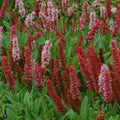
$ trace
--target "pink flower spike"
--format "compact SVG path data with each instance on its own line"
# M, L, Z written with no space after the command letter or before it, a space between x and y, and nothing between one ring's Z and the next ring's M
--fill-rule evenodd
M83 12L81 17L79 21L78 28L79 31L82 31L84 29L84 25L86 16L86 12Z
M49 41L48 39L45 43L45 45L43 49L41 58L42 62L42 66L44 66L44 67L48 65L49 63L50 49L52 47L52 43L51 38Z
M33 72L33 76L35 80L35 85L40 89L38 90L42 90L43 86L42 76L42 72L41 67L38 66L38 64L34 63Z
M92 7L93 9L100 4L100 0L96 0L92 3Z
M18 61L20 59L20 55L19 48L18 41L17 37L14 37L12 41L13 41L12 44L13 42L13 46L12 53L13 61Z
M87 1L85 1L82 6L82 10L85 11L87 11L89 7L89 5Z
M95 25L96 21L96 16L95 18L96 14L94 10L91 10L89 17L90 20L89 25L89 29L90 29Z
M20 55L19 48L17 35L16 31L16 27L14 26L12 26L10 30L10 39L11 37L10 45L12 52L12 57L14 62L19 60L20 59Z
M25 11L26 13L23 2L20 0L16 0L15 3L15 7L18 7L19 8L19 12L22 17L26 16L25 15Z
M105 18L106 16L106 8L102 5L101 4L100 10L100 14L101 18Z
M28 27L32 26L33 21L32 21L35 17L36 14L35 11L32 11L27 17L25 20L25 25Z
M101 71L99 77L98 86L99 84L99 92L103 93L104 99L104 101L109 102L111 102L112 98L113 97L111 97L113 92L112 89L112 79L110 75L110 72L106 65L102 65L101 67Z
M113 18L110 18L109 24L109 28L112 32L113 28Z

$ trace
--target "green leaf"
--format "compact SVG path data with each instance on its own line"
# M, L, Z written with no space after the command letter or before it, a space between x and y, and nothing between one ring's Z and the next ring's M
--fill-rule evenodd
M88 100L87 96L85 96L83 101L82 101L80 113L82 120L89 120L89 111Z
M3 23L7 30L8 32L10 29L10 25L7 21L3 21Z
M7 120L17 120L18 117L16 113L14 113L16 112L8 108L6 109L7 115Z

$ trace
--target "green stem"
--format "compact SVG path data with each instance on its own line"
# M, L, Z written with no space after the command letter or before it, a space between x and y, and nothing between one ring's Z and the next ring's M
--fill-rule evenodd
M100 29L98 29L99 39L100 48L102 48L102 44L101 33Z

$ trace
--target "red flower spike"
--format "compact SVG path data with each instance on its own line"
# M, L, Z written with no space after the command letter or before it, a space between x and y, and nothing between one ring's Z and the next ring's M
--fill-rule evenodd
M109 31L109 29L106 23L106 21L105 21L101 23L103 24L102 25L101 30L103 34L103 35L107 35Z
M101 63L100 59L99 59L97 54L94 50L94 47L93 46L89 46L88 51L87 49L87 54L89 62L89 66L92 72L92 73L94 76L95 81L97 89L96 87L97 91L98 89L98 80L100 72L101 67Z
M48 90L48 94L54 103L57 109L57 111L61 113L61 114L65 114L65 110L66 112L65 107L62 102L62 101L58 95L57 94L54 88L50 79L49 78L46 82L46 86Z
M112 72L113 79L112 77L113 81L112 79L113 85L112 83L113 87L113 90L117 100L118 102L120 99L120 93L119 95L120 89L120 68L119 70L120 62L120 54L119 50L116 45L116 43L113 39L111 42L111 47L110 45L111 48L113 60L113 65L114 63L113 70L113 74Z
M24 83L26 86L27 84L30 90L32 89L32 72L33 74L32 69L32 65L31 52L29 46L25 46L24 51L25 63L24 68L24 72L25 76Z
M95 35L100 27L101 27L102 22L103 21L99 20L97 22L88 33L87 37L86 38L86 42L88 43L92 41L94 39Z
M4 0L4 2L1 8L0 13L0 20L2 20L2 19L5 15L5 14L7 11L9 3L9 0Z
M113 28L111 33L113 37L114 35L114 37L118 36L118 34L120 27L119 29L120 25L120 7L119 10L117 12L117 16L114 27Z
M11 74L11 69L9 65L8 60L6 56L3 56L2 59L3 70L6 80L8 84L11 88L12 89L14 89L15 80L12 73Z
M62 96L63 92L63 80L61 76L61 71L60 70L59 61L57 59L54 64L54 69L52 75L52 81L54 85L56 83L57 84L60 95Z
M39 9L40 5L40 0L35 0L35 6L34 10L37 16L39 16L39 15L40 7Z
M105 120L105 115L103 111L101 111L103 110L99 111L99 113L95 120Z
M35 81L36 86L40 89L38 90L42 90L43 88L42 74L44 73L41 72L41 68L37 65L39 64L35 64L34 67L34 74L33 74Z
M111 8L110 4L110 0L105 0L106 10L106 16L109 18L113 17L112 16Z
M78 77L76 72L75 71L74 67L71 65L67 65L68 73L69 73L70 83L70 91L72 98L73 99L77 99L81 101L80 98L80 93L79 89L80 85L80 81Z
M89 65L88 66L88 61L87 61L85 56L85 52L82 47L79 47L80 52L77 57L81 71L82 71L82 73L84 76L88 84L88 87L89 89L95 91L93 92L97 92L97 88L94 76Z

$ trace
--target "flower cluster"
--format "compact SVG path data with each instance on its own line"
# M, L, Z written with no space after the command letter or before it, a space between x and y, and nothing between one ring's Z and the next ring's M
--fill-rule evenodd
M52 24L48 17L42 12L39 12L39 17L41 18L43 25L44 29L45 27L46 32L48 32L52 30Z
M71 65L67 65L67 69L69 74L70 82L70 91L72 98L72 99L76 99L80 100L80 93L79 89L80 85L80 81L78 77L76 72L75 71L74 67Z
M90 29L94 26L96 22L96 18L95 17L96 15L95 10L91 10L89 17L90 21L89 23L89 27Z
M45 28L46 32L48 32L52 30L52 23L54 23L58 22L58 10L55 5L54 7L51 0L46 1L48 2L42 2L41 7L41 9L39 13L39 16L42 22L43 27Z
M37 16L39 16L39 15L40 7L39 9L40 4L40 0L35 0L35 6L34 10Z
M11 38L11 43L12 53L13 61L18 61L20 59L20 55L18 42L16 30L16 27L14 26L12 26L11 29L10 33L11 32L10 36Z
M113 18L111 18L109 22L109 28L112 32L113 28Z
M39 26L37 22L32 22L32 25L30 26L32 26L34 30L39 31L40 30Z
M29 46L25 46L24 51L25 63L24 68L24 72L25 76L24 83L26 85L28 85L29 89L32 89L32 82L33 68L32 70L33 66L33 64L32 66L33 62L31 56L31 52Z
M110 0L105 0L106 10L106 17L111 18L112 16L111 8L110 4Z
M119 52L120 54L118 47L117 49L116 43L113 39L111 42L111 47L110 45L113 59L113 64L114 64L112 72L112 84L115 97L115 100L119 101L120 99L120 93L119 95L120 89L120 81L119 83L120 79L120 71L119 67L120 65L120 60L119 62L120 58Z
M84 75L85 78L88 84L88 87L89 89L95 91L93 92L97 92L97 88L94 76L90 67L88 64L88 62L86 58L85 53L82 47L79 47L79 51L80 51L77 57L79 65L83 75Z
M36 86L40 89L38 90L42 90L43 89L43 85L42 76L41 67L38 66L38 64L34 64L33 74L35 81Z
M19 12L22 17L26 16L25 15L25 11L26 13L23 2L20 0L15 0L15 7L18 7L19 8Z
M120 75L120 68L119 70L120 63L119 59L120 59L119 53L119 49L118 49L115 41L113 39L111 42L110 48L111 47L112 54L113 58L113 62L115 71L119 73L119 77Z
M9 0L4 0L4 2L1 8L0 13L0 20L4 17L7 10L9 4Z
M3 56L2 59L2 64L5 77L8 84L13 90L14 88L15 80L12 73L11 74L11 69L9 65L8 60L6 56Z
M112 79L110 75L110 72L106 65L102 65L101 67L101 71L100 72L98 86L99 84L99 92L103 93L104 99L104 101L109 102L111 102L112 98Z
M62 10L65 14L66 13L68 4L70 1L71 0L62 0L61 2L62 6Z
M84 25L86 17L86 12L83 12L81 18L79 19L78 30L81 31L84 29Z
M100 14L101 18L105 19L106 15L106 7L103 6L103 3L100 8Z
M94 38L96 33L101 26L102 22L103 21L99 20L97 22L88 33L87 38L86 36L86 41L87 43L91 42Z
M52 22L58 23L58 9L57 8L53 8L52 11Z
M12 53L13 61L18 61L20 58L20 54L19 50L18 41L17 37L16 37L12 39L13 46Z
M95 120L104 120L105 116L105 113L101 110Z
M66 16L70 16L69 17L74 14L74 11L76 11L78 7L76 6L78 5L73 3L69 8L67 8L66 14L68 15Z
M57 94L54 88L50 79L49 78L46 82L46 86L48 90L48 94L54 103L59 113L60 111L61 114L65 114L65 110L66 112L65 107L62 102L62 101L58 95Z
M98 91L99 86L98 88L98 80L100 72L101 64L100 58L99 60L97 53L94 51L94 47L93 46L89 46L87 50L87 54L89 62L89 66L92 72L92 73L94 76L96 88Z
M117 12L117 16L114 27L113 28L111 33L113 36L117 36L119 31L120 23L120 8Z
M88 10L89 6L88 2L86 1L85 1L82 6L82 10L86 12Z
M27 17L25 20L25 24L27 27L32 26L33 21L32 21L35 17L36 14L35 11L32 11Z
M47 66L49 63L50 49L52 47L52 43L51 38L49 41L48 39L45 43L45 45L43 49L41 58L42 66Z
M94 9L100 4L100 0L95 0L92 4L92 8Z
M108 34L109 30L109 29L106 22L104 20L102 23L101 30L103 34L104 35Z
M12 26L10 30L10 40L11 38L10 43L9 54L10 60L11 68L15 73L17 70L18 75L21 74L20 71L20 67L17 63L18 60L20 60L20 56L18 44L14 39L18 39L17 38L16 27L14 26ZM14 43L13 41L14 40Z

